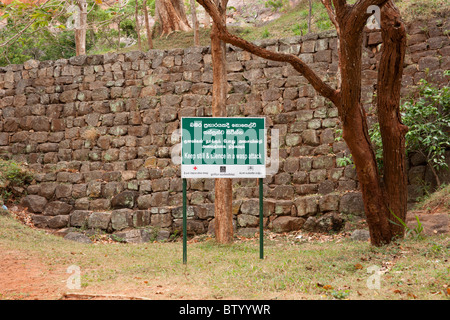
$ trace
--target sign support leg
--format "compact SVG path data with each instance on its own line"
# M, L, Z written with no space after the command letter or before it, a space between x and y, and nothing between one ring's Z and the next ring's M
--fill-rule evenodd
M182 178L183 190L183 264L187 264L187 201L186 194L187 182L186 178Z
M263 178L259 178L259 225L260 245L260 259L264 259L264 250L263 245L264 247L263 234Z

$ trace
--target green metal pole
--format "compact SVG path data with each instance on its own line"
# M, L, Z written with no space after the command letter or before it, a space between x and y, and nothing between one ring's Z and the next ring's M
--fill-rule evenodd
M187 185L187 181L184 177L183 180L183 264L187 264L187 202L186 193Z
M260 244L260 259L264 259L264 249L263 244L264 246L263 235L263 178L259 178L259 224Z

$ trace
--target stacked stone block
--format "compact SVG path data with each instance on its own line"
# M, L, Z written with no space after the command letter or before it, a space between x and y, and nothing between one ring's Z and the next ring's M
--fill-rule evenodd
M195 47L186 49L158 50L74 57L55 61L28 61L22 65L11 65L0 69L0 151L3 156L27 163L35 173L35 183L29 186L23 203L34 214L34 222L41 227L60 228L69 226L100 229L109 232L118 232L131 228L154 227L169 233L180 230L182 225L182 184L179 167L171 162L171 149L178 142L172 134L179 127L181 116L211 116L212 66L210 47ZM340 228L342 223L341 213L363 215L363 209L354 165L340 166L335 160L350 155L340 136L337 109L314 91L305 79L289 65L265 60L229 45L227 54L228 82L227 116L265 116L268 128L280 130L280 164L278 173L264 179L265 226L277 231L287 231L300 229L326 231ZM278 40L265 40L257 43L268 49L298 55L333 87L338 79L337 37L333 31L317 34ZM426 69L435 81L445 82L441 71L448 68L449 39L442 34L446 24L440 23L429 35L415 29L410 37L409 53L403 83L415 85ZM188 182L188 233L195 234L213 232L214 206L214 180L191 178ZM255 179L233 179L233 212L238 233L249 234L257 231L258 219L257 205L258 189ZM371 120L375 115L371 109L376 81L376 66L380 56L380 33L369 33L364 51L363 78L363 102Z

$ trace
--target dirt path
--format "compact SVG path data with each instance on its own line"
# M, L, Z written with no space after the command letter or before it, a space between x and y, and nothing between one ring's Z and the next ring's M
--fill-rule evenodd
M65 282L68 276L64 270L50 270L35 257L27 255L18 251L14 251L4 248L0 248L0 299L17 299L36 300L34 299L44 300L57 299L61 297L64 291L66 291Z

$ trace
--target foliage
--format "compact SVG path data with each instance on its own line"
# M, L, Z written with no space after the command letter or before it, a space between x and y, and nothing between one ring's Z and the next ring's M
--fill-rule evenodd
M75 37L75 32L70 25L74 20L75 9L73 10L76 1L49 0L40 4L24 2L15 0L8 5L0 4L0 21L7 25L0 29L0 65L20 64L30 59L45 60L56 60L62 58L70 58L76 54ZM133 39L138 38L135 29L134 13L136 1L141 5L143 0L117 1L109 4L99 0L88 0L87 16L88 20L86 40L86 50L88 54L108 51L117 46L119 33L116 28L111 28L111 24L120 22L121 30L125 36ZM155 13L155 0L148 0L149 15ZM105 5L100 8L100 4Z
M406 135L407 147L409 151L417 151L425 156L429 164L437 169L448 168L445 162L445 149L450 147L450 137L449 133L450 123L450 92L449 87L438 88L429 83L425 80L421 80L420 85L420 92L419 99L412 99L404 104L402 118L405 124L410 128Z
M266 8L270 8L274 11L276 11L283 8L286 3L286 0L269 0L265 2L265 6Z
M350 153L348 156L344 155L343 157L339 158L336 159L336 162L339 167L344 167L353 163L352 155Z
M12 196L14 192L14 188L18 187L22 187L28 184L33 180L33 176L31 172L23 165L14 161L10 160L6 160L0 159L0 195L3 200L6 201Z
M428 164L433 170L448 169L445 158L445 150L450 147L450 136L449 132L450 124L450 92L449 87L438 88L424 79L420 81L418 97L414 97L407 101L402 105L402 122L410 128L405 137L406 141L406 148L408 153L418 152L424 156ZM377 123L370 129L369 133L374 146L376 156L380 169L383 165L382 158L382 142L379 124ZM449 75L448 70L445 74Z
M262 34L262 38L268 38L270 37L270 33L267 28L265 28Z
M407 225L401 218L396 215L390 210L391 214L397 219L398 223L394 221L390 220L390 222L396 225L401 226L405 229L407 238L409 236L413 236L414 239L419 240L423 240L424 238L423 232L424 230L423 226L419 219L417 215L415 217L417 222L417 226L415 228L411 228L407 226Z

